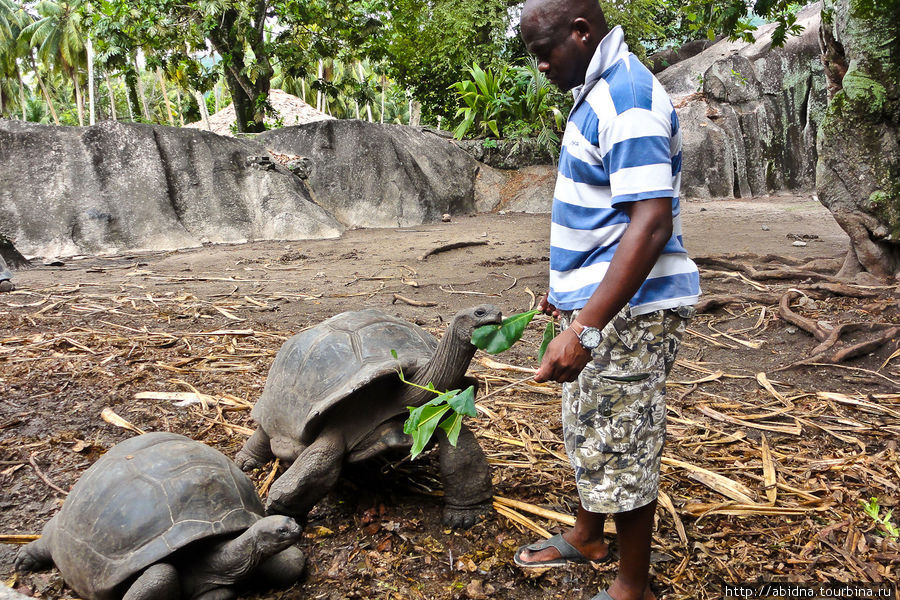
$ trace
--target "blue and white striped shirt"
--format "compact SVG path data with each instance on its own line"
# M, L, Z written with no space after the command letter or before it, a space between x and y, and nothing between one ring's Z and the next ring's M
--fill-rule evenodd
M582 308L603 279L629 221L621 204L653 198L672 198L673 234L646 280L629 302L633 316L657 310L695 304L700 293L698 269L683 247L679 194L681 171L681 134L676 113L668 95L650 71L628 50L621 28L616 26L600 43L589 67L585 84L574 90L576 99L563 138L552 210L549 301L562 311Z

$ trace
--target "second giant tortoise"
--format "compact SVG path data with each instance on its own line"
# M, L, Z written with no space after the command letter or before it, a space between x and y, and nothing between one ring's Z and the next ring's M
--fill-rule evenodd
M256 583L270 587L292 585L303 572L305 559L301 551L293 545L303 532L294 519L284 516L264 516L263 506L251 481L223 453L201 443L173 433L160 432L141 435L117 444L89 468L72 488L59 512L47 523L40 538L21 549L15 560L17 570L28 571L56 564L65 582L83 598L94 600L212 600L226 600L237 596L236 584Z
M440 341L418 326L373 309L339 314L290 338L279 351L271 367L262 396L251 413L259 427L236 456L236 463L246 470L255 468L276 457L291 465L271 486L267 502L267 511L302 517L335 485L344 462L358 463L391 448L410 448L412 439L402 432L409 406L419 406L435 397L434 393L403 383L398 376L398 366L408 380L423 386L431 382L438 391L463 388L472 382L464 376L476 349L471 343L471 334L479 326L501 323L501 311L493 305L481 305L458 312ZM470 527L489 505L493 491L488 463L473 434L464 426L454 447L438 429L440 469L444 486L444 522L455 527Z

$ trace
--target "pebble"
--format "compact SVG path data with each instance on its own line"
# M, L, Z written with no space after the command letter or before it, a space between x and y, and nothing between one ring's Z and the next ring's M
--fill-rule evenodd
M807 243L803 241L799 240L792 242L792 246L799 247L803 247L807 246Z
M785 329L786 333L790 334L792 335L797 333L798 331L797 327L791 326L790 326Z
M770 229L768 225L762 225L761 228L764 231L769 231Z

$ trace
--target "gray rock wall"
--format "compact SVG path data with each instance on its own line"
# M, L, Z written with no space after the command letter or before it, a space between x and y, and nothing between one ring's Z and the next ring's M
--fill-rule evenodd
M247 157L266 153L263 147L251 141L226 138L195 130L106 122L88 128L44 126L14 121L0 121L0 235L10 238L24 255L51 256L109 252L130 249L168 249L196 246L206 242L234 242L256 239L328 238L338 236L344 228L324 210L313 203L303 182L284 168L258 169L246 167Z
M475 177L479 164L450 140L429 132L406 126L372 124L355 120L330 120L263 132L256 139L272 152L306 156L311 164L308 182L315 202L347 227L389 227L414 225L439 219L443 213L475 213Z
M771 25L760 29L755 43L720 41L697 55L677 63L657 75L675 102L684 135L684 166L681 193L687 197L747 197L767 194L775 190L813 190L815 185L816 132L828 101L818 42L818 34L821 6L817 2L798 13L798 21L805 29L800 36L789 38L783 48L771 49Z

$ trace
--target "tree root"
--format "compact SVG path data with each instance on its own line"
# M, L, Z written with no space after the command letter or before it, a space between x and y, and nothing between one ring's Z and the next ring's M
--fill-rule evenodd
M750 265L732 260L726 257L698 257L693 261L700 266L717 268L740 272L755 280L779 280L802 279L840 283L844 281L836 276L805 268L806 264L819 268L821 266L815 261L808 263L802 263L798 266L774 265L770 268L758 269ZM776 257L766 255L753 260L755 262L766 263Z
M900 327L884 323L859 322L843 324L831 330L824 329L816 322L799 315L790 308L791 303L802 295L800 291L790 290L783 295L779 303L779 315L786 321L811 334L820 344L813 349L810 357L778 369L779 371L810 363L821 363L836 364L874 351L900 335ZM835 349L843 335L860 331L868 332L872 334L867 340L850 345L840 345Z
M771 305L779 304L784 296L776 292L747 292L736 294L722 294L706 295L694 306L698 313L705 313L726 305L747 303ZM819 282L797 289L801 292L814 299L819 300L835 296L845 296L859 298L875 298L881 295L878 292L837 283ZM800 295L798 294L790 298L790 303ZM806 328L797 323L799 327Z

